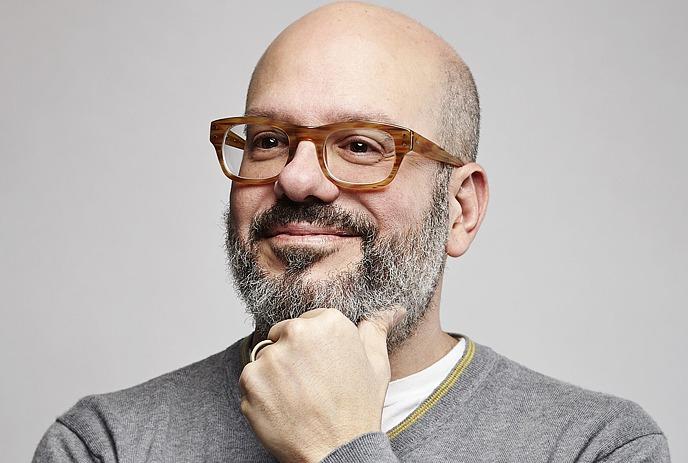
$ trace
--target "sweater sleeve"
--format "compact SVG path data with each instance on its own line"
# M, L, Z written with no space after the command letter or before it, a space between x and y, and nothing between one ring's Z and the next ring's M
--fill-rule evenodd
M392 449L388 436L382 432L373 432L364 434L341 446L336 449L323 459L321 463L347 463L352 462L369 463L390 463L399 462Z
M609 454L600 459L596 460L596 463L670 463L670 456L667 441L664 435L660 433L653 433L636 438L616 448Z
M101 463L101 460L92 454L80 437L63 424L56 420L48 429L40 441L32 459L32 463Z

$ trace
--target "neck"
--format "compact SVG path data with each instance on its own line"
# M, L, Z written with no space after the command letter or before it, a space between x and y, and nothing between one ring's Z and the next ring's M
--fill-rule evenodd
M441 290L441 282L440 282L431 301L430 306L418 326L415 332L392 352L389 357L391 372L391 380L400 379L422 370L433 364L449 352L457 344L457 340L442 330L439 315L439 305Z

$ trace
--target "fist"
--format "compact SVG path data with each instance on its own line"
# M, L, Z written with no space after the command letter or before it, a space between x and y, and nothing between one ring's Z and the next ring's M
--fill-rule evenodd
M401 309L384 311L374 318L361 321L358 327L336 309L317 309L304 313L301 317L280 322L273 326L267 337L275 343L260 350L255 361L247 364L241 374L239 384L242 392L241 409L264 446L280 461L320 461L336 448L364 433L380 431L381 417L390 371L386 341L388 331L402 318L405 311Z

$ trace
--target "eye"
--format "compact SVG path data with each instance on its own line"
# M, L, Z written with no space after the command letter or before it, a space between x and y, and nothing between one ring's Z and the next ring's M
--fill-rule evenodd
M325 148L326 162L331 169L344 169L344 165L355 166L379 166L383 164L387 166L395 161L395 143L390 134L382 130L371 128L354 127L337 130L331 133L325 141Z
M369 151L370 147L368 144L360 141L354 141L349 144L349 150L355 153L366 153Z
M359 136L350 137L346 140L343 140L339 143L340 149L353 155L361 156L362 155L380 155L382 150L379 144L370 138Z
M286 144L286 140L276 134L267 132L269 133L264 133L258 134L253 138L252 142L252 146L254 149L269 150L277 148L282 144Z
M279 142L276 137L262 137L257 143L258 146L263 149L269 149L278 146Z

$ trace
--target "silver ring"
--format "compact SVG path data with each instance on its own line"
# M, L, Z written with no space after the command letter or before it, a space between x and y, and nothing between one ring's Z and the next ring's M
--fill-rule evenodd
M256 360L256 356L259 350L264 347L266 346L274 343L272 340L268 339L261 341L255 345L251 352L250 357L250 362L252 362Z

